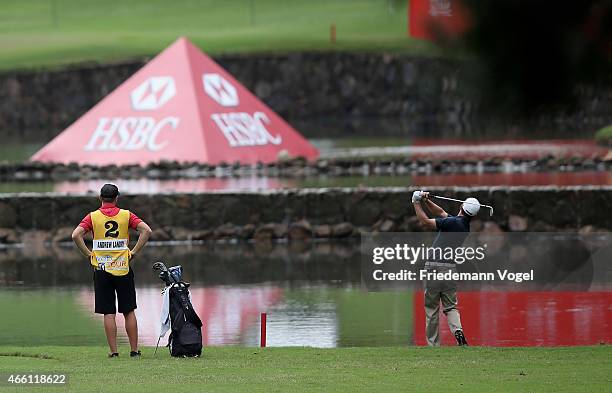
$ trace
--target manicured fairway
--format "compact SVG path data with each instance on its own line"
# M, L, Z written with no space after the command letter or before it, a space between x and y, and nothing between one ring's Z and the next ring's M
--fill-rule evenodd
M406 50L418 53L433 51L433 45L407 37L406 0L311 0L307 1L261 0L177 0L173 1L157 0L38 0L34 1L4 0L0 6L0 69L47 66L92 60L99 61L110 61L145 55L154 55L183 34L209 53L262 51L341 50ZM337 44L330 44L330 24L336 24Z
M154 358L152 349L147 347L141 360L125 357L127 348L121 348L123 357L112 359L105 358L106 349L102 347L0 347L0 374L37 372L42 373L69 372L69 386L44 391L99 392L279 392L335 391L352 392L366 391L387 392L610 392L612 387L612 346L540 348L421 348L412 347L323 349L303 348L266 348L224 347L206 348L203 359L173 359L163 350ZM2 392L43 391L33 387L0 388Z

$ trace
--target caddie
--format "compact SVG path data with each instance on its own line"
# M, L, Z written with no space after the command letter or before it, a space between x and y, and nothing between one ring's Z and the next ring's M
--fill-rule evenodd
M88 258L93 268L93 273L95 297L95 313L104 314L104 328L110 350L109 357L118 357L117 344L117 330L115 316L117 311L116 301L118 305L118 311L124 315L126 332L128 337L131 349L130 356L135 357L141 356L138 347L138 332L137 321L134 311L137 307L134 277L130 264L147 242L152 232L149 226L132 212L117 207L117 200L119 196L119 189L113 184L104 184L100 192L101 207L97 210L89 213L73 231L72 238L80 252ZM129 228L139 231L139 236L136 244L131 251L129 247ZM83 236L90 231L93 231L93 249L89 250L84 241Z
M431 249L439 248L443 249L461 247L470 230L470 220L478 213L480 206L476 198L468 198L461 206L456 216L450 215L439 206L430 200L428 192L420 191L413 191L412 201L418 220L425 229L438 232ZM449 329L456 339L458 346L468 345L462 328L457 297L457 283L453 281L439 281L425 280L424 302L426 318L426 338L429 346L440 346L439 321L440 302L442 306L442 310L447 318ZM456 271L456 264L453 259L443 258L438 255L428 255L425 264L425 269L429 272L439 272ZM433 218L429 218L426 209Z

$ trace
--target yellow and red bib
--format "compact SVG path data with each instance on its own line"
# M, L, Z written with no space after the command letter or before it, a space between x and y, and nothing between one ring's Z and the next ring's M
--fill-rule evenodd
M90 214L93 228L93 251L91 259L91 264L95 267L117 276L127 275L129 271L129 226L130 212L121 208L117 215L110 217L106 216L101 211L97 210Z

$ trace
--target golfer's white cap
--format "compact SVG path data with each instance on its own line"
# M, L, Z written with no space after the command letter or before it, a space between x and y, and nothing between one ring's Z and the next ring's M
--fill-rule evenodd
M462 205L463 210L467 215L472 217L476 215L479 211L480 207L480 203L479 202L476 198L471 197L466 199Z

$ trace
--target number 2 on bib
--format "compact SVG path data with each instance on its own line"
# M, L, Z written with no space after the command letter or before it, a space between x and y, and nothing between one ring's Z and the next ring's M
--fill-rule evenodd
M104 225L107 230L105 233L105 237L117 238L119 234L118 228L119 226L117 222L115 221L109 220L111 221L107 221Z

